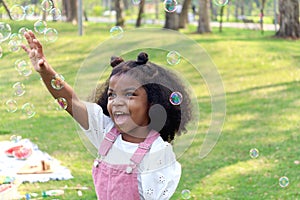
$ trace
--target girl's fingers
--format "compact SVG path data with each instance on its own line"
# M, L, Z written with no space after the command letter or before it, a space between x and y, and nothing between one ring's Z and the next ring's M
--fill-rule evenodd
M21 48L26 52L29 54L30 53L30 49L28 48L23 44L21 44Z
M36 47L38 54L42 55L43 54L42 47L41 43L36 39L33 39L33 41Z

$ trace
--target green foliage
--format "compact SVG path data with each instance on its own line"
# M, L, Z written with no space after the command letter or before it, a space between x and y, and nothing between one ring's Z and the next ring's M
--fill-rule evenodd
M98 6L94 6L93 9L92 16L102 16L104 10L102 6L96 5Z
M205 159L199 159L199 152L210 122L210 94L197 76L188 71L191 75L189 80L196 92L201 113L198 132L192 144L179 159L183 169L180 183L173 198L175 200L181 199L181 191L188 188L191 192L192 199L296 199L300 199L299 188L300 181L299 172L299 166L293 162L299 159L299 125L300 117L298 108L300 104L299 85L300 70L299 41L292 41L273 38L274 32L266 32L263 36L259 31L224 28L221 35L217 29L213 29L213 33L202 35L194 34L196 27L190 26L182 32L195 41L206 50L217 67L222 78L226 92L227 114L222 133L215 147ZM58 199L96 199L91 176L91 169L93 158L83 145L77 134L75 123L68 114L51 109L52 98L41 83L37 73L33 73L30 77L26 78L19 75L14 68L13 63L20 58L28 58L23 52L11 53L7 51L7 46L3 43L4 54L1 60L0 87L0 140L7 140L13 133L30 139L38 145L41 150L60 160L63 165L71 169L74 179L66 181L51 181L46 183L20 184L19 191L23 194L30 192L41 194L42 190L58 189L66 186L89 186L90 190L83 191L83 197L79 197L76 190L65 190L65 194ZM48 26L56 28L59 33L59 38L55 43L45 44L42 35L36 35L44 44L44 50L48 60L58 73L63 74L67 82L72 86L76 80L76 74L82 63L92 50L109 37L109 30L114 24L84 23L84 37L77 36L77 27L67 23L58 22L56 23L48 22ZM15 113L7 113L4 105L7 99L12 98L12 84L21 80L26 86L27 91L23 97L16 97L20 105L30 100L36 107L37 114L33 118L25 119L19 110ZM24 26L33 29L33 22L28 21L10 23L14 32ZM284 189L279 186L278 179L282 176L287 176L290 180L290 185ZM250 148L257 148L260 153L258 158L252 159L249 155ZM184 141L188 135L179 136L178 141ZM133 25L127 25L125 31L132 29Z

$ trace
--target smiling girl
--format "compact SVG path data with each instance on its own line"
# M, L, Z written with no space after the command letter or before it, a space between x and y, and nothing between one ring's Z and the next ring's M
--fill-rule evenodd
M97 198L101 200L124 200L152 199L157 200L170 199L177 187L181 174L181 166L177 161L170 142L174 140L175 135L186 131L186 126L191 118L191 111L189 95L177 76L164 68L148 61L148 54L143 52L138 55L137 60L125 61L118 57L112 57L111 61L112 71L108 79L97 93L96 102L87 102L79 99L72 88L64 81L61 75L57 74L47 61L43 53L42 46L30 30L24 34L30 47L22 45L23 49L27 52L36 71L39 72L46 86L54 98L63 98L68 102L66 110L79 124L93 145L99 149L99 155L95 161L92 172Z

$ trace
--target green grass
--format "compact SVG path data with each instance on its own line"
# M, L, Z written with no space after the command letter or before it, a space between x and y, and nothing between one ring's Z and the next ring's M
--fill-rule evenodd
M179 159L183 169L181 180L173 199L181 199L181 191L187 189L191 191L192 199L300 199L299 189L300 185L299 166L293 162L300 159L299 140L300 142L299 126L300 116L298 108L300 104L299 82L300 78L300 66L299 41L277 39L272 37L275 32L266 32L263 36L259 31L223 28L223 33L218 33L217 29L213 29L213 33L201 35L195 34L196 27L181 31L188 37L194 40L207 51L217 67L222 78L226 93L226 118L221 135L216 145L209 155L203 159L199 159L199 152L210 121L210 96L202 80L186 68L185 74L189 74L188 79L196 93L200 111L198 134L187 150ZM31 192L40 193L44 190L56 189L66 186L89 186L91 190L83 191L83 198L78 197L76 190L68 190L58 199L95 199L91 174L91 168L93 161L93 157L82 144L76 132L76 127L72 118L62 111L55 111L49 107L52 98L40 82L38 73L33 73L30 77L26 78L19 75L14 68L13 63L18 58L26 58L26 54L19 53L5 53L1 59L0 88L0 140L5 140L14 134L21 135L25 138L29 138L38 145L41 150L45 151L61 161L63 165L71 169L74 179L66 181L52 181L45 183L23 184L18 188L21 193ZM94 48L109 37L109 31L111 24L99 24L86 23L84 29L84 37L77 36L77 27L69 24L49 22L49 26L57 28L60 37L54 44L45 44L44 49L49 61L56 70L63 75L70 85L74 85L77 72L84 60ZM7 113L4 104L6 100L12 97L12 85L18 81L22 81L26 86L26 92L24 96L15 98L21 104L30 101L36 106L37 115L27 120L22 117L20 109L14 113ZM11 24L15 32L19 27L24 26L32 29L32 22L25 21ZM288 176L290 183L287 188L281 188L278 183L278 179L283 176ZM250 148L257 148L260 154L258 158L252 159L249 155ZM178 137L178 141L184 141L189 135ZM1 44L3 50L7 52L5 44ZM134 28L129 25L124 30Z

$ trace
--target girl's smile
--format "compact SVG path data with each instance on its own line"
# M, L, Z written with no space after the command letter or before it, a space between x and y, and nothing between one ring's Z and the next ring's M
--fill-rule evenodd
M148 103L147 94L145 90L138 81L125 74L115 75L110 78L109 86L108 91L108 99L107 108L111 118L120 132L139 138L145 138L148 133L147 126L150 120L148 114L149 107Z

